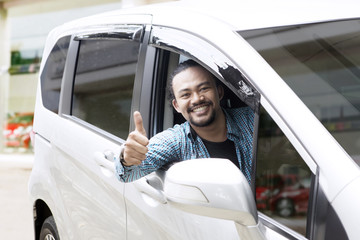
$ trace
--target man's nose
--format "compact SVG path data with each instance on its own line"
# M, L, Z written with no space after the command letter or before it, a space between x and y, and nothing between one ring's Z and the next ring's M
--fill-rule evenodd
M193 92L192 102L195 103L196 103L203 100L204 98L205 97L201 94L196 92L194 94Z

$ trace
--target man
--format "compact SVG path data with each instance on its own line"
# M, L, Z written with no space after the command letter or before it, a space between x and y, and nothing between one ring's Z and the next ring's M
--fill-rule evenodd
M187 120L183 124L177 125L156 135L149 140L144 129L141 116L139 112L134 113L135 130L129 134L120 157L121 163L117 162L116 168L119 180L127 182L135 180L156 170L170 162L201 158L217 157L229 159L240 168L250 183L251 179L253 126L254 112L248 107L233 109L221 109L220 102L224 94L224 89L217 82L214 76L193 60L187 60L179 65L173 74L171 84L169 88L173 107Z

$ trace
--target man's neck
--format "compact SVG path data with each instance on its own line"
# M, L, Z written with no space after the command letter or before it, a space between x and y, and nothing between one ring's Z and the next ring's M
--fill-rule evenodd
M205 127L201 127L191 126L198 136L208 141L215 142L224 142L227 138L227 132L225 115L222 111L220 115L220 116L216 118L216 120L211 124L210 125Z

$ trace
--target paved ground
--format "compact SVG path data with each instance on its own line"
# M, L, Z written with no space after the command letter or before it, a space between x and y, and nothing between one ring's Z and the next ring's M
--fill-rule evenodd
M32 208L28 194L28 180L31 172L33 160L33 154L0 154L0 230L0 239L30 240L34 238L32 220Z

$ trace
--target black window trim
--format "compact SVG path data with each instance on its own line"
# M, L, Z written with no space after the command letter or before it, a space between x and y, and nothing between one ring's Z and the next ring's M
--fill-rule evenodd
M152 94L151 100L152 104L151 109L153 114L150 120L150 124L149 129L150 135L152 136L159 132L163 131L164 113L164 109L166 102L166 86L167 82L166 80L167 76L168 64L170 53L162 49L156 49L156 57L154 69L156 69L154 72L154 81L152 85ZM165 91L161 90L165 89Z
M79 48L79 41L74 41L74 37L73 35L70 41L70 42L68 55L65 66L60 95L59 112L58 114L61 116L66 115L71 115L72 94L73 82L74 81L76 65Z
M139 52L139 56L133 91L133 99L131 109L131 113L137 110L140 111L143 119L143 125L146 131L148 138L149 136L149 126L150 122L149 120L151 113L151 109L150 92L153 76L154 67L155 51L152 47L151 49L148 44L150 36L151 29L151 25L145 25L143 34L142 41ZM130 115L130 121L129 132L135 129L133 118L133 114Z
M308 215L307 229L306 236L310 239L349 239L342 223L334 209L324 193L324 191L319 183L319 178L320 172L317 167L317 172L316 176L312 176L311 194L309 202L310 207L307 210L311 212Z

